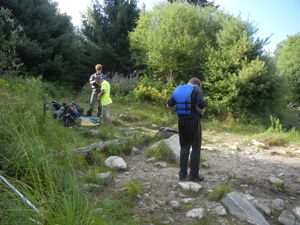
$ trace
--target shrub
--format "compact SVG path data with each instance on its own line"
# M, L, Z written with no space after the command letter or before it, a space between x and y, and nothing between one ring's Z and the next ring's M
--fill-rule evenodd
M150 79L146 76L139 82L137 86L133 91L133 95L137 100L141 102L162 103L166 103L167 99L171 96L173 92L175 87L175 83L171 81L166 82L166 83L159 80L152 80Z
M111 95L119 97L120 96L124 96L128 95L134 90L137 85L138 81L136 80L123 78L123 79L118 80L114 81L112 80L110 81L111 87Z
M231 184L227 183L223 183L225 184L222 184L216 187L213 191L213 192L210 193L208 197L209 199L215 201L220 200L223 196L231 191Z
M132 180L128 181L126 185L127 189L128 196L131 200L132 199L136 198L137 194L142 194L144 189L142 183L139 181L135 180Z

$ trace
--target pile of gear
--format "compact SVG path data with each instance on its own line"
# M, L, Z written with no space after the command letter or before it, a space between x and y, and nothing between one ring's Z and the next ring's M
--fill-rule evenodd
M44 107L44 111L45 111L52 108L54 111L52 115L54 119L59 119L61 122L65 127L69 127L75 125L76 121L76 119L80 117L83 113L84 109L77 104L73 102L72 102L68 104L65 103L61 104L54 100L50 103L45 105Z

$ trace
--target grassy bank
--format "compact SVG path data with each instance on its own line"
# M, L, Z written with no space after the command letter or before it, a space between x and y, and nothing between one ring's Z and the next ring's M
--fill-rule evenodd
M100 216L95 215L94 209L101 206L100 202L83 193L80 188L83 181L78 176L77 170L84 171L87 167L82 155L74 154L73 149L79 146L87 146L94 138L84 138L86 131L63 127L58 121L52 119L51 115L43 111L43 105L52 98L45 89L45 85L38 79L2 78L0 82L0 96L1 100L0 107L0 147L1 151L0 160L0 173L8 180L22 193L41 211L43 215L38 215L4 184L0 181L0 196L1 200L0 215L0 224L33 224L32 219L39 221L45 224L132 224L131 213L127 213L117 218L112 222L108 219L104 219ZM125 205L118 204L118 208L129 208Z
M52 118L51 112L42 110L44 105L54 99L63 102L69 102L74 101L87 110L90 90L87 86L80 92L76 93L64 92L35 78L26 79L10 77L11 78L0 78L0 150L0 173L6 178L20 191L42 212L41 216L32 210L14 193L2 182L0 182L0 224L34 224L30 218L40 221L45 224L105 224L136 224L131 210L134 205L134 196L142 191L140 184L133 182L127 184L128 193L116 190L112 191L110 186L105 186L102 181L97 178L96 173L109 171L102 163L107 156L116 154L120 155L130 153L132 147L155 141L152 137L159 127L166 126L177 129L177 117L176 112L166 108L163 104L152 105L146 102L138 102L125 96L113 96L113 115L114 125L108 125L102 124L95 129L101 131L97 137L90 135L90 128L75 127L67 128ZM203 120L203 131L214 130L218 132L231 132L260 140L274 145L299 144L299 132L294 129L287 131L283 129L277 119L273 117L270 127L240 124L232 121L221 122ZM93 153L93 159L96 164L89 164L82 154L74 154L74 148L87 146L95 142L114 139L121 139L133 131L142 131L147 136L116 146L112 146L104 153ZM92 183L100 185L102 189L98 195L84 193L81 188L84 183Z

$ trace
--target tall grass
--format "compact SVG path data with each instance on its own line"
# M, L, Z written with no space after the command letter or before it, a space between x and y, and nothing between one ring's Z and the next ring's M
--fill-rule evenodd
M271 116L270 117L271 124L269 128L263 132L255 136L263 142L268 146L283 146L289 144L300 144L300 133L294 128L287 130L283 129L283 127L279 119L275 117Z
M72 153L72 150L79 141L84 144L86 140L82 140L80 133L68 128L64 128L56 121L43 112L43 107L44 103L49 101L49 95L45 92L41 80L33 78L29 79L15 78L4 79L0 77L0 147L1 151L0 158L0 172L43 213L42 218L34 212L11 191L4 183L0 182L0 193L1 203L0 224L33 224L29 218L33 218L46 224L110 224L100 218L95 218L93 211L95 201L92 200L82 194L79 188L74 169L74 165L79 167L83 159Z

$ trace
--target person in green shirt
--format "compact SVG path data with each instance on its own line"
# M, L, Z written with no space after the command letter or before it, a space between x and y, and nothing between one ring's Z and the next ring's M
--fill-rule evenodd
M100 87L100 93L99 93L97 98L100 102L102 107L102 115L105 122L110 123L112 122L111 114L111 110L112 100L110 96L110 86L109 82L105 80L103 75L101 76L100 77L99 83Z

